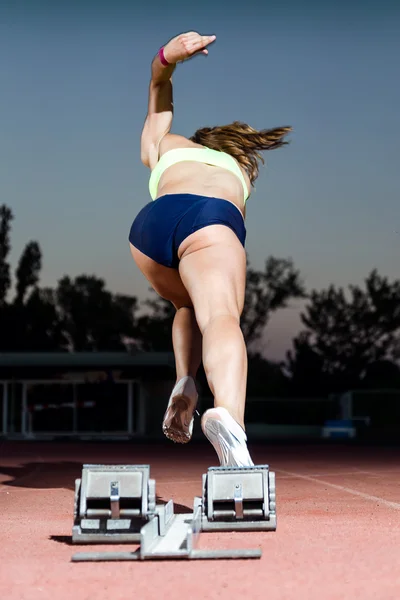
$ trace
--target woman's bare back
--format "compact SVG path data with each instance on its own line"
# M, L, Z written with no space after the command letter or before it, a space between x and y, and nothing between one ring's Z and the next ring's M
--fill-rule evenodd
M169 194L187 193L220 198L234 203L244 215L243 186L238 177L226 169L196 162L184 161L173 165L164 172L159 183L157 197ZM173 134L166 134L159 144L158 152L159 158L170 150L178 148L199 148L203 147L182 136ZM250 193L251 187L249 178L245 171L238 165L241 169Z

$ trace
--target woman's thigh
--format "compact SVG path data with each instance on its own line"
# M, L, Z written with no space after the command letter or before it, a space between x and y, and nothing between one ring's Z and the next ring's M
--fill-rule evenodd
M130 244L131 253L138 267L155 291L163 298L170 301L177 309L183 306L191 307L192 303L189 295L182 281L178 270L161 265Z
M228 227L221 225L213 225L195 232L184 241L179 249L180 264L179 269L183 283L193 303L199 328L203 332L208 323L214 318L221 315L231 315L239 321L244 305L246 277L246 254L243 246L234 232Z

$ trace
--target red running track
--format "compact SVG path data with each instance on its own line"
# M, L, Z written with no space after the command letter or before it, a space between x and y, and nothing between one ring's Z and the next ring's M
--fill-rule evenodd
M255 463L268 463L277 475L277 501L278 527L275 533L227 533L201 534L201 548L262 548L263 554L261 560L235 561L130 563L70 563L71 554L90 547L70 546L74 480L81 475L82 463L151 464L151 476L156 479L157 495L164 500L172 498L180 510L191 509L194 495L201 495L201 474L216 462L212 449L207 446L105 444L19 443L3 442L0 447L0 598L6 600L106 600L191 598L254 600L400 600L400 450L385 448L363 449L343 446L263 447L252 449Z

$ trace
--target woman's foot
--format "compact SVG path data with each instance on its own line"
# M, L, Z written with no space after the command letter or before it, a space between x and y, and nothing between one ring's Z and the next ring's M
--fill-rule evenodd
M186 443L190 441L192 436L194 418L193 417L196 408L198 397L196 386L193 377L187 376L179 380L172 391L163 421L162 429L167 438L177 443Z
M217 407L206 411L202 418L201 425L204 433L215 449L219 458L221 466L232 466L245 467L254 465L247 448L247 438L245 432L225 408Z

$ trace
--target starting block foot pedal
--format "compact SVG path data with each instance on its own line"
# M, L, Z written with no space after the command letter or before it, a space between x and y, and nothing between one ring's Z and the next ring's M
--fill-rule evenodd
M72 542L77 544L94 543L130 543L139 541L141 528L148 521L154 518L156 510L156 500L155 481L150 478L150 465L83 465L82 478L75 481L74 521L72 535Z
M275 531L277 526L276 515L275 473L270 471L268 465L247 467L215 467L209 468L207 474L203 474L203 494L202 499L195 498L195 505L201 503L202 511L201 531Z

